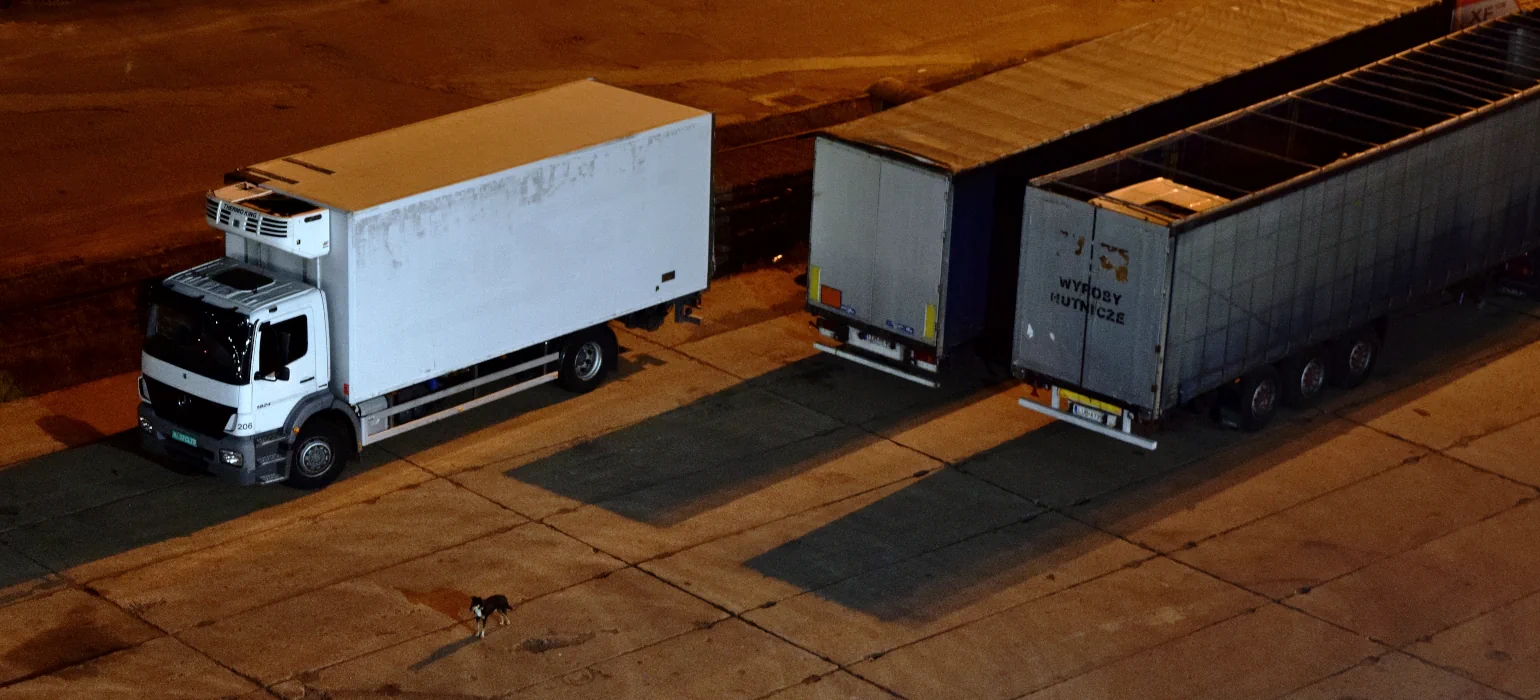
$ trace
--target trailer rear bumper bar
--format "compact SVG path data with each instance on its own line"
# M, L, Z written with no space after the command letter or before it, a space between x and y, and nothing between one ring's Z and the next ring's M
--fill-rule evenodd
M937 380L906 372L888 365L852 352L815 342L812 346L819 351L836 356L861 365L932 388L938 388L940 384Z
M1133 433L1113 429L1094 421L1063 412L1052 407L1043 405L1022 397L1018 402L1021 406L1045 415L1129 444L1153 451L1158 446L1156 441Z

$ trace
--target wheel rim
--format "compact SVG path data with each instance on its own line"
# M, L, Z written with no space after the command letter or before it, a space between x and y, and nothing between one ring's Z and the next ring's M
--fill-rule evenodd
M324 439L316 438L305 443L301 449L297 466L301 474L307 477L318 477L326 473L331 467L335 461L335 456L332 448Z
M581 345L576 351L574 359L574 373L579 380L590 381L599 375L603 365L603 350L597 342L590 341Z
M1320 392L1325 383L1326 371L1325 363L1319 358L1312 358L1303 368L1299 377L1299 388L1303 396L1310 397Z
M1273 381L1263 381L1258 383L1252 393L1250 402L1252 415L1258 418L1267 416L1272 412L1276 399L1276 390Z
M1351 374L1355 376L1365 374L1373 358L1374 349L1372 344L1366 340L1359 340L1354 343L1349 352L1348 361L1348 368Z

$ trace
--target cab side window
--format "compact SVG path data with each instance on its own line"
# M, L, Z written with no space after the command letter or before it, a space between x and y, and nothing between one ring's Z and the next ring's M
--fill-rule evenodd
M272 372L304 357L308 351L308 319L305 314L275 323L264 323L261 327L262 333L259 352L259 376Z

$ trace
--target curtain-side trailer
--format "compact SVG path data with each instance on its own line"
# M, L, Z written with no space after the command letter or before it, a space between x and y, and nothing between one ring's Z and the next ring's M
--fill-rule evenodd
M1106 36L823 132L816 139L807 304L826 339L816 349L932 387L940 383L939 367L970 347L1004 365L1008 358L1015 299L1015 272L1023 193L1028 179L1100 157L1421 44L1449 31L1450 6L1439 0L1221 0Z
M1308 406L1329 382L1349 389L1365 379L1379 354L1389 313L1540 247L1540 13L1529 10L1477 26L1285 95L1105 158L1033 180L1024 201L1013 370L1040 389L1046 403L1022 399L1023 406L1140 446L1155 448L1149 428L1173 407L1219 394L1229 422L1250 430L1266 425L1279 405Z

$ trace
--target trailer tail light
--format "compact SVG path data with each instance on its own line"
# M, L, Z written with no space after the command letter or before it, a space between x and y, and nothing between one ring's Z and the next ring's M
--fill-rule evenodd
M348 383L344 383L343 387L343 391L344 395L348 395L349 393L349 385Z
M915 350L913 353L913 359L918 362L932 365L936 365L936 354L934 350Z
M826 286L820 287L819 298L820 302L825 305L834 308L842 308L842 293L840 289Z

